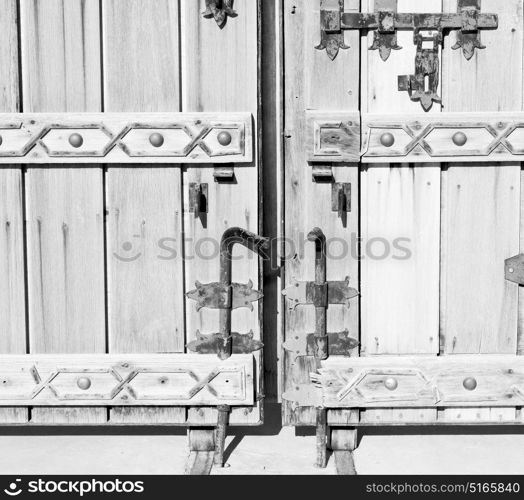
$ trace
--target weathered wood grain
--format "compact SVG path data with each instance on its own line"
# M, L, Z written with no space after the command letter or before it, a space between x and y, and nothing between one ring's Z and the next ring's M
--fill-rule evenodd
M251 162L253 158L253 140L252 117L249 113L202 113L194 114L172 113L64 113L60 114L29 113L25 114L0 114L0 164L13 163L70 163L75 164L88 163L98 168L97 163L208 163Z
M7 406L97 406L187 406L228 405L239 406L253 404L254 398L253 369L254 364L252 355L236 355L225 361L221 361L214 355L167 354L163 355L86 355L82 356L68 355L26 355L22 356L10 355L3 356L0 362L0 406Z
M328 260L327 279L340 281L349 275L351 286L358 287L359 271L357 252L357 239L359 214L358 203L352 203L352 211L344 222L331 207L331 183L314 183L312 176L312 167L307 162L306 142L308 137L306 111L353 111L358 109L359 89L359 33L346 32L346 42L353 48L341 51L335 61L331 61L322 50L314 50L319 41L320 1L298 3L286 0L284 4L285 74L285 130L284 134L285 160L285 199L284 203L286 243L285 260L285 288L295 278L302 281L314 279L314 249L312 244L305 243L309 232L315 227L320 227L330 242L330 252L339 257ZM309 372L315 371L316 363L313 357L296 357L287 351L284 355L284 392L309 381ZM348 330L353 338L359 338L359 306L356 298L348 309L344 306L333 306L328 309L327 322L329 332ZM306 343L308 334L313 333L315 324L314 307L300 307L293 311L287 309L285 313L285 339L298 337ZM283 412L285 424L314 425L316 413L312 408L295 408L291 403L283 402ZM335 182L351 183L354 200L358 200L359 186L358 166L346 163L332 168ZM358 12L360 1L346 1L346 9ZM337 414L335 418L344 420L344 415Z
M180 170L166 167L147 168L109 168L106 175L106 194L108 215L107 245L109 352L183 352L185 343L184 324L182 241L182 182ZM103 2L104 92L105 112L180 112L180 89L179 0L113 0ZM150 413L139 410L127 411L115 407L110 414L111 423L147 423ZM177 423L185 422L185 411L177 408L159 409L156 422Z
M518 287L504 280L504 260L519 253L520 182L520 164L516 163L469 165L453 164L443 173L441 297L441 345L445 354L485 353L515 353L517 340ZM446 47L443 54L443 100L446 111L457 112L521 111L522 106L523 11L522 2L515 0L501 3L491 0L482 0L482 9L499 14L499 29L482 33L482 41L487 49L479 51L469 63ZM499 415L489 409L478 410L482 420L492 419L499 422ZM456 1L444 0L446 10L456 9ZM448 413L443 417L447 422L459 414L464 418L464 412Z
M444 408L457 407L461 408L472 407L499 407L503 408L521 406L524 400L524 360L519 356L468 355L462 356L428 357L368 357L346 360L336 359L323 362L318 374L313 374L312 378L320 390L322 404L328 408L348 407L353 408L367 408L394 407L406 409L434 407Z
M315 162L356 162L360 161L360 145L361 139L360 114L357 112L350 113L338 112L307 111L306 117L308 132L306 143L308 161Z
M437 354L439 348L438 333L440 191L440 164L429 164L421 168L408 164L393 165L387 164L371 165L361 172L361 230L363 250L362 272L362 289L361 354L367 356L378 354ZM407 94L398 90L397 75L413 73L416 50L411 32L398 32L398 44L404 48L400 51L394 51L385 63L377 51L368 51L373 42L373 34L362 36L362 66L361 108L364 113L401 113L405 115L420 113L420 103L410 101ZM441 0L431 0L422 4L414 0L398 0L398 12L441 12ZM363 11L391 7L392 2L380 0L362 2ZM368 419L382 418L389 410L366 411ZM420 411L415 417L423 420L435 416L435 409ZM381 241L387 241L390 250L387 255L380 249ZM434 103L432 113L438 113L441 107ZM399 245L403 250L395 250Z
M36 169L27 170L25 181L26 188L29 331L31 353L58 352L105 352L105 326L102 169ZM20 12L23 88L23 109L27 112L101 112L99 3L95 0L50 1L21 0ZM42 423L62 423L106 422L106 409L74 410L71 417L67 416L71 412L34 409L31 420Z
M5 285L0 288L0 314L2 329L0 348L2 354L26 353L26 336L24 264L23 223L23 184L21 168L11 168L8 164L5 170L0 171L0 251L0 275L6 279ZM0 19L0 65L2 69L0 76L0 112L19 112L21 103L19 88L20 80L17 24L18 20L16 0L0 0L0 8L2 15ZM1 408L0 413L0 423L26 423L28 418L27 408Z
M205 8L205 1L181 0L182 77L182 111L187 112L250 112L257 124L259 119L259 0L247 0L242 3L238 17L230 21L221 31L214 22L202 21L201 13ZM213 167L187 170L184 175L184 199L187 204L189 183L208 183L207 214L197 217L184 206L185 252L186 256L185 275L186 289L191 290L197 280L203 283L217 281L219 274L217 245L226 229L237 226L258 234L261 228L259 213L259 160L258 137L256 137L253 164L244 168L235 168L235 179L233 183L214 182ZM235 282L246 283L251 279L256 289L261 287L258 257L245 248L237 247L234 252L233 275ZM194 340L197 330L205 334L219 332L218 311L202 310L197 312L193 303L189 300L186 304L186 320L188 340ZM233 315L233 331L247 333L252 329L256 339L261 339L260 319L260 307L255 303L253 312L247 309L235 311ZM257 408L233 409L230 419L231 424L258 424L261 420L261 405L257 404ZM216 409L209 408L203 412L189 411L188 419L192 422L216 423ZM257 396L262 394L262 358L259 352L256 356L257 362Z
M429 354L438 352L439 237L440 213L440 165L431 164L421 168L408 165L369 165L362 173L362 209L361 226L363 241L362 280L362 352L367 355L382 354ZM412 73L415 55L412 34L400 32L398 43L404 50L393 52L385 63L376 51L368 51L373 35L363 39L362 94L362 110L371 113L389 113L402 112L403 116L420 113L420 105L409 100L406 94L398 91L396 75ZM399 12L440 11L440 0L436 0L423 4L409 0L398 0ZM370 1L367 6L371 12L375 5ZM433 112L439 112L439 105L434 105Z

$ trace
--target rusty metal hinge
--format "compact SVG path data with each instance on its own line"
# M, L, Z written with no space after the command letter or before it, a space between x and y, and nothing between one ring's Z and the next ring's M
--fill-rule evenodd
M315 282L300 282L293 279L291 284L281 293L286 297L290 310L302 305L313 305L316 310L316 332L303 341L302 346L296 346L300 339L287 343L287 348L298 356L304 352L320 360L324 360L329 357L331 350L330 343L339 338L338 334L328 333L326 315L329 305L341 304L349 307L351 300L359 295L358 291L349 286L349 277L344 281L327 281L326 267L327 263L326 252L326 238L321 229L315 228L308 234L308 240L315 243Z
M438 95L439 73L439 47L443 44L444 31L457 30L457 42L452 48L456 50L461 48L466 59L472 59L476 49L486 48L481 44L480 30L498 28L498 15L481 13L481 0L458 0L457 13L397 13L397 0L375 0L375 13L353 13L344 11L344 0L321 0L321 42L317 47L320 51L325 49L331 60L335 59L341 49L349 49L344 40L344 31L352 29L374 30L374 40L369 50L378 50L381 58L385 61L390 57L392 50L402 50L397 41L397 30L413 30L417 50L414 75L403 76L399 77L399 91L408 91L413 101L420 101L423 108L428 111L434 102L441 102ZM424 42L433 42L432 48L424 48Z
M234 0L206 0L206 10L202 13L203 17L209 19L214 18L216 22L220 29L223 29L227 23L228 17L236 18L238 14L233 8Z
M253 283L244 284L232 283L232 252L235 245L240 244L260 255L265 255L269 250L269 240L240 228L230 228L223 234L220 245L220 281L208 284L196 283L196 289L185 294L189 299L197 302L197 312L203 308L216 309L220 311L219 324L219 332L209 335L202 335L198 330L196 333L197 339L186 346L190 350L204 354L215 353L223 360L228 358L234 353L244 353L256 351L264 347L261 342L254 340L253 332L243 335L231 331L232 310L244 307L253 310L253 304L263 297L262 292L253 289Z

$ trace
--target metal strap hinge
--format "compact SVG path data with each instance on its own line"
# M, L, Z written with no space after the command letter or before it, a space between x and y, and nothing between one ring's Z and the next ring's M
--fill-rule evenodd
M381 58L385 61L390 57L392 50L400 50L397 41L397 30L414 30L414 42L417 47L414 75L403 76L399 78L399 90L409 92L411 100L420 102L425 111L429 110L434 102L441 102L438 95L439 73L439 47L443 44L444 31L457 30L457 42L452 48L456 50L461 48L466 59L472 59L476 49L486 48L481 44L480 30L498 28L498 15L481 13L481 0L458 0L457 13L397 13L397 0L379 0L375 1L376 9L375 13L353 13L344 11L344 0L321 0L321 41L317 49L326 51L331 60L335 59L341 49L348 49L344 39L344 31L353 29L373 31L375 37L369 50L378 50ZM432 48L423 48L426 41L434 42Z

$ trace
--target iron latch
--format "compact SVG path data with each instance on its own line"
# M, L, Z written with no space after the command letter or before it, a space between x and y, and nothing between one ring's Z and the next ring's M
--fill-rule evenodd
M240 244L263 256L269 249L269 240L240 228L230 228L223 234L220 245L220 282L206 284L196 283L196 289L185 294L188 298L197 302L197 310L204 308L216 309L220 311L220 327L218 333L206 336L197 331L197 340L187 345L190 350L201 353L216 353L222 360L227 359L235 352L249 353L261 349L264 344L253 340L253 332L243 335L231 332L232 311L237 308L246 307L253 310L253 302L260 300L263 296L262 292L253 289L253 283L244 284L232 283L232 251L235 244Z
M283 346L298 356L304 353L323 361L328 358L331 352L330 342L339 338L338 334L328 333L326 317L329 305L342 304L349 307L351 300L359 295L358 291L349 286L349 277L344 281L327 281L326 264L326 238L321 229L315 228L308 234L308 240L315 243L315 282L300 282L293 279L291 285L282 292L288 302L290 309L294 309L301 305L311 305L315 306L316 326L316 332L310 335L302 345L297 347L300 339L288 340Z
M461 48L466 59L472 59L476 49L486 48L481 44L480 30L498 28L498 15L481 13L481 0L458 0L458 13L397 13L397 0L375 0L375 13L350 13L344 11L344 0L321 0L321 42L316 49L325 50L331 59L335 59L341 49L349 49L344 40L344 30L358 29L374 31L374 40L369 50L378 50L381 58L385 61L390 57L391 51L401 49L397 42L397 30L414 30L414 42L417 46L417 51L414 75L399 77L399 91L409 91L412 101L420 101L423 108L427 111L431 108L433 102L441 102L438 95L439 57L438 48L442 45L445 31L457 30L457 42L452 48L456 50ZM426 41L432 42L432 48L422 48Z

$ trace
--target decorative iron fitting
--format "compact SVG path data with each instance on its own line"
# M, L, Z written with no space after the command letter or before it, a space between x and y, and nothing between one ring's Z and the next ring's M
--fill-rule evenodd
M233 283L230 287L220 283L201 284L198 280L195 285L196 289L191 291L186 294L188 298L197 302L197 312L204 308L213 309L231 309L248 308L253 312L253 303L259 301L263 296L262 292L253 289L253 283L251 280L246 284Z
M312 282L300 282L293 278L291 280L291 285L282 292L288 301L288 307L293 310L302 305L313 305L321 307L328 307L328 305L345 305L350 308L350 301L360 294L357 290L349 286L350 279L348 276L345 281L331 281L322 285L322 290L327 289L327 301L321 304L314 301L319 300L318 295L319 286Z
M439 48L443 38L441 30L427 37L416 29L414 37L417 48L415 63L415 75L402 75L398 77L398 87L399 91L408 91L411 101L419 101L425 111L430 111L434 101L440 103L441 99L438 94L439 78ZM432 48L424 48L424 42L432 42ZM426 88L426 78L429 83Z
M326 237L320 228L315 228L308 234L308 240L315 243L315 282L299 282L292 278L292 284L281 293L287 298L290 309L294 309L300 305L313 305L315 309L315 318L316 330L311 339L304 343L303 347L294 349L295 354L304 352L320 360L326 360L330 354L330 335L327 331L327 323L326 318L329 305L338 304L344 304L349 307L351 299L359 295L358 291L349 286L349 278L342 282L326 281Z
M347 330L340 332L328 333L328 351L329 356L342 356L347 357L351 356L352 351L359 346L359 342L350 336L349 331ZM288 353L296 358L303 356L314 356L316 348L315 339L315 333L307 334L306 341L299 335L292 336L284 342L283 347Z
M238 14L233 8L234 0L206 0L206 10L202 13L203 17L209 19L214 18L216 22L220 29L223 29L227 23L228 17L236 18Z
M375 0L375 13L360 13L344 12L344 0L321 0L321 42L316 48L321 50L325 49L329 57L334 61L340 50L349 48L344 41L344 31L353 29L374 31L374 38L370 50L378 50L381 58L385 61L389 58L392 50L400 50L397 41L397 30L411 30L415 32L415 43L417 47L417 53L415 73L412 77L402 77L398 90L408 90L413 100L419 100L427 111L432 103L437 100L439 59L438 50L443 41L444 31L457 30L457 43L451 48L456 49L462 48L466 60L472 59L476 49L486 48L481 42L481 30L498 28L498 15L481 13L481 0L458 0L458 13L397 13L397 0ZM428 39L434 41L434 48L424 50L421 43L427 40L419 34L423 32L437 32L436 37ZM421 87L420 81L424 82L426 75L430 78L429 88Z
M202 335L197 329L196 336L197 338L186 346L189 351L201 354L216 354L219 350L223 340L219 333L208 335ZM232 354L249 354L261 350L263 347L263 343L255 339L253 331L251 331L247 334L243 335L236 332L231 333L232 350Z
M233 344L235 337L231 330L232 311L237 308L246 307L253 310L252 303L260 300L263 296L262 292L253 289L253 285L251 281L246 285L232 283L232 252L235 245L240 244L260 255L266 256L269 249L269 240L240 228L230 228L223 234L220 245L220 282L204 285L198 282L196 284L196 289L185 294L188 298L197 302L197 310L204 308L218 309L220 313L219 320L220 324L219 333L205 337L197 331L197 340L188 347L197 350L213 350L222 360L227 359L233 354L234 350ZM249 338L237 334L236 338L244 344L249 344Z

